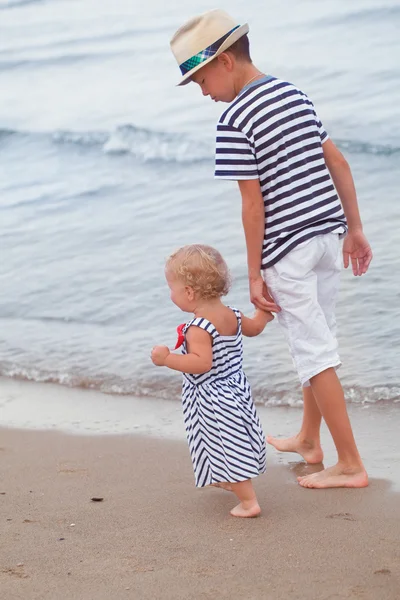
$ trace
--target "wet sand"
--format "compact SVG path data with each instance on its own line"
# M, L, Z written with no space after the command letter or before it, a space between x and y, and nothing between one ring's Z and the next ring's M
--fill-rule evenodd
M296 484L296 475L308 469L292 455L279 456L271 448L268 473L255 482L263 513L259 519L245 520L231 518L228 511L236 502L230 493L215 489L195 490L189 454L185 442L140 435L87 436L50 432L3 429L0 433L0 587L2 600L132 600L221 598L259 600L319 600L357 598L368 600L398 600L400 596L400 495L394 486L400 473L398 457L393 458L384 478L372 477L370 487L363 490L305 490ZM361 444L367 465L378 465L372 459L378 448L377 430L370 445ZM280 420L284 430L286 422L282 412ZM100 503L91 501L92 497L104 498Z

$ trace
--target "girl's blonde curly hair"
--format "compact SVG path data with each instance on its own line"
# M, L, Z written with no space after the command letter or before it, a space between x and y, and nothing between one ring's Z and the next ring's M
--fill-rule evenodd
M211 299L220 297L228 294L230 288L231 280L229 270L226 263L220 253L215 249L207 245L194 244L185 246L179 249L170 256L166 263L166 270L176 276L185 285L192 287L195 293L204 299Z

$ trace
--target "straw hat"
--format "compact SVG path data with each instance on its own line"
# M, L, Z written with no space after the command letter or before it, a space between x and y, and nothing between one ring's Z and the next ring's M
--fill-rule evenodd
M224 11L218 9L214 9L191 19L178 29L170 42L171 48L182 73L182 77L178 85L183 85L189 83L191 76L197 71L223 52L241 37L249 32L249 24L240 25Z

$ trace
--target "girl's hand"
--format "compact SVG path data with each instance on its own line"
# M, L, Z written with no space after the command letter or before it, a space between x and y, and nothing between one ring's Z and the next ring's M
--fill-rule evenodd
M270 312L265 311L258 308L256 308L255 313L255 318L266 324L274 320L274 315Z
M151 359L153 363L157 366L165 366L165 362L170 353L170 351L168 347L164 346L155 346L152 350L151 355Z
M275 319L272 313L259 308L256 308L254 315L252 318L247 317L242 315L242 334L248 337L253 337L258 335L262 333L268 323Z

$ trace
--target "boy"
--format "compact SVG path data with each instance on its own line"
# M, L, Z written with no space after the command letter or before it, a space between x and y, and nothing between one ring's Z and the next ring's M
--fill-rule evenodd
M368 478L356 446L347 412L343 391L335 370L340 364L337 348L334 308L339 283L340 261L339 237L346 235L343 246L344 267L351 261L354 275L365 274L373 255L363 232L352 175L345 159L327 135L310 100L293 85L262 73L252 63L249 52L248 25L239 25L222 10L213 10L192 19L177 31L171 41L171 48L180 67L182 76L179 86L193 81L199 85L203 94L217 101L231 103L217 124L216 178L237 180L242 198L242 220L246 239L250 297L256 307L275 312L288 340L291 354L303 388L304 412L302 426L297 436L285 440L266 438L279 451L298 452L309 463L320 463L323 457L320 441L321 416L325 419L337 449L337 465L298 479L301 486L311 488L350 487L367 487Z

